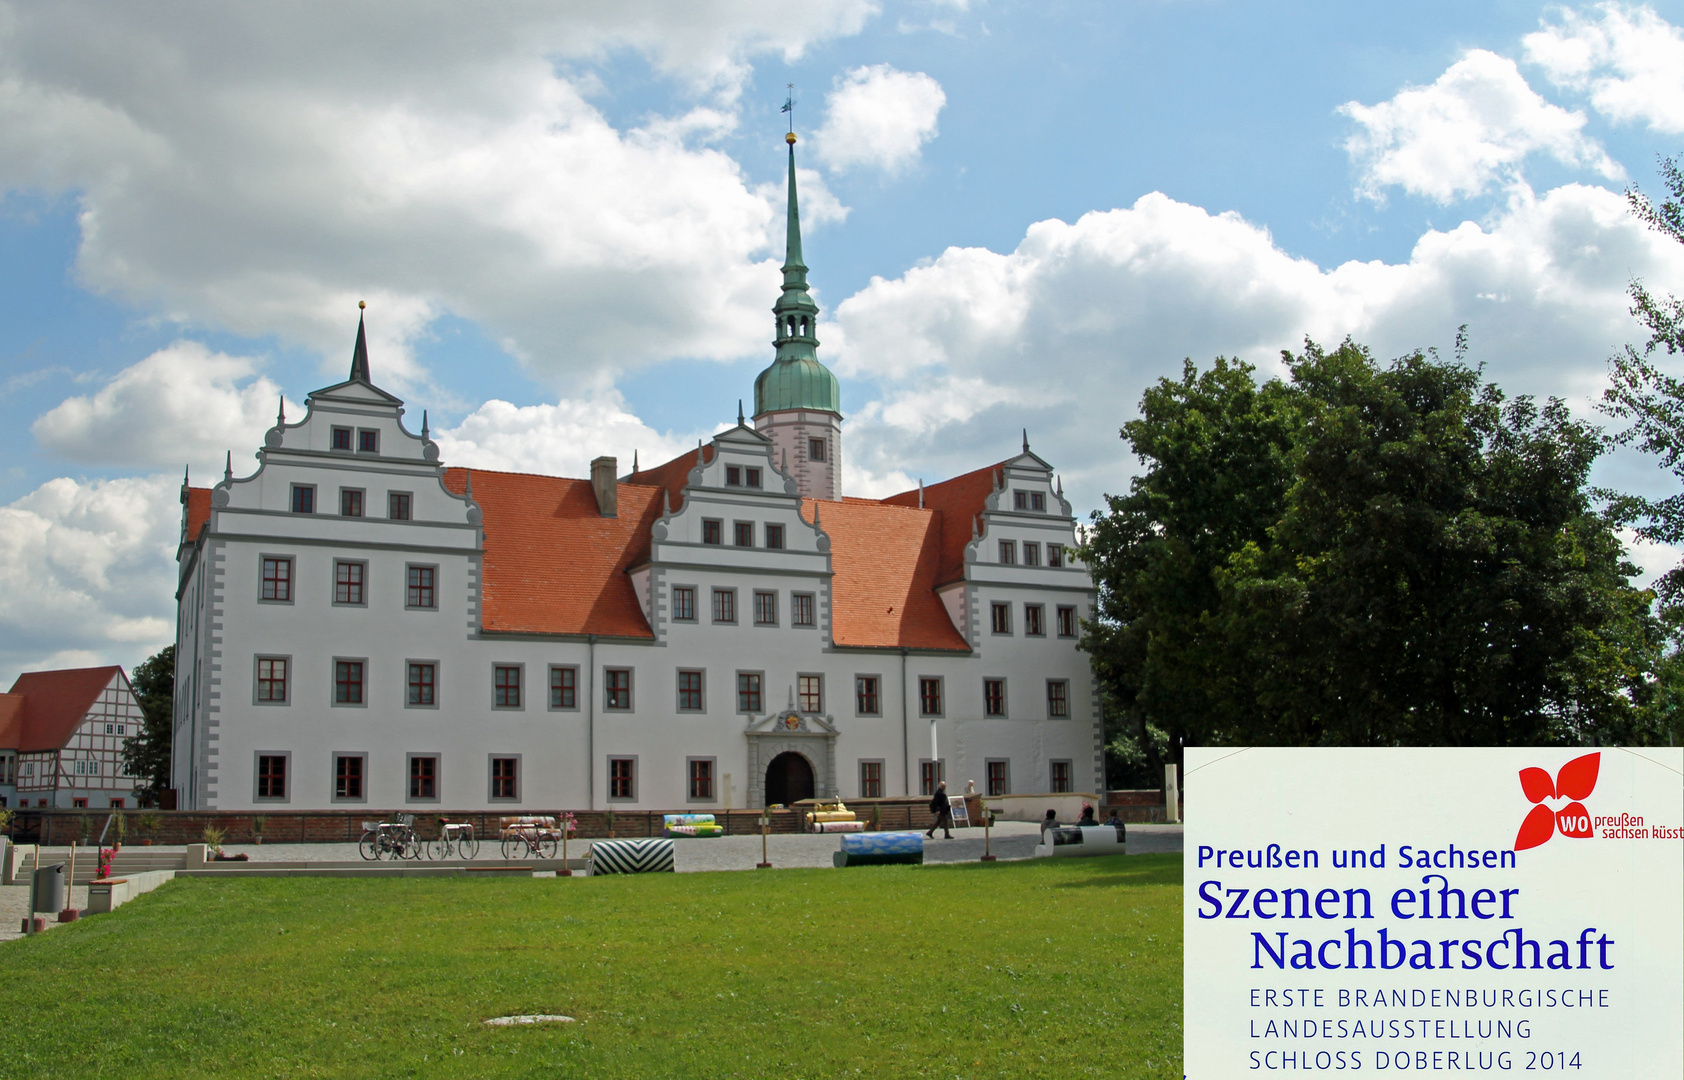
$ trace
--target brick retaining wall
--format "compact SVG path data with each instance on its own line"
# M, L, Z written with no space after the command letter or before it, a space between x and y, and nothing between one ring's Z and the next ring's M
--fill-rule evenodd
M126 845L139 846L149 839L156 844L176 845L200 842L207 826L223 830L223 844L254 843L253 817L263 817L262 837L265 843L356 843L362 835L364 821L391 820L399 812L414 812L417 830L424 840L438 836L439 819L472 823L480 840L497 839L499 818L512 814L561 816L565 811L524 807L494 812L464 812L369 809L294 811L150 811L160 819L158 829L149 836L140 829L138 816L149 811L125 811ZM56 845L95 840L105 828L109 810L19 810L10 830L15 842ZM578 835L587 838L660 836L663 813L693 813L694 807L671 810L572 811L578 824ZM928 829L934 820L924 799L847 800L846 805L874 829ZM729 835L759 833L760 810L712 810ZM798 833L804 808L775 811L770 815L769 832ZM116 840L115 822L104 836L107 846Z

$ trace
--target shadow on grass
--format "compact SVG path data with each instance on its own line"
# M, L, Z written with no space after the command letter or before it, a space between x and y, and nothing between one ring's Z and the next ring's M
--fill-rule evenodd
M1182 857L1178 853L1135 856L1105 856L1068 860L1077 863L1085 873L1080 879L1057 883L1056 888L1128 887L1153 886L1182 886Z

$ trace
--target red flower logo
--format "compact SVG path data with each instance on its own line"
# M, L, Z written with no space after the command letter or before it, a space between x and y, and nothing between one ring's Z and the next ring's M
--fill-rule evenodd
M1569 837L1585 838L1593 835L1590 816L1582 801L1593 792L1599 774L1600 752L1577 757L1563 765L1553 780L1544 769L1533 767L1520 770L1519 779L1525 796L1534 806L1521 825L1514 844L1515 852L1544 844L1557 832ZM1558 810L1553 810L1544 802L1551 799L1572 800Z

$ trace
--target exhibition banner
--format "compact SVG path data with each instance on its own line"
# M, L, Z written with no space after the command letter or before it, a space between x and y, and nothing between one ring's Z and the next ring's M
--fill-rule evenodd
M1684 1078L1684 750L1676 748L1188 748L1185 752L1184 1046L1186 1076L1198 1080L1258 1075L1326 1073L1445 1076L1504 1073L1615 1080Z

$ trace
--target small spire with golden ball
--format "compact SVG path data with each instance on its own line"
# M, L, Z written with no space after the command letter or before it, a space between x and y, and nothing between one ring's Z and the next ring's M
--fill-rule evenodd
M792 131L786 134L786 142L792 145L797 142L797 135Z
M366 308L366 301L359 300L358 306L360 310Z

